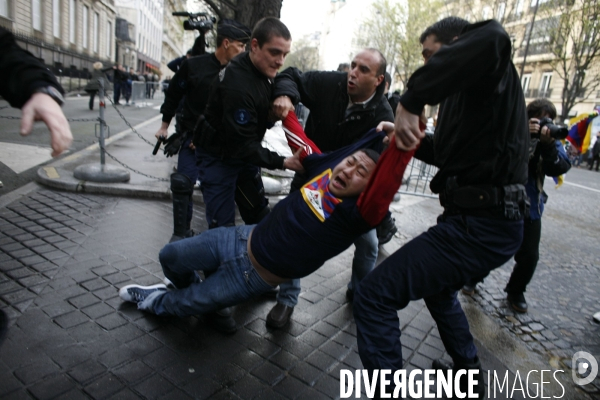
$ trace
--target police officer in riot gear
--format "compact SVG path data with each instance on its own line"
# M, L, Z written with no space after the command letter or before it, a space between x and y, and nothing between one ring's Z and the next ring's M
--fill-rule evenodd
M192 141L194 128L207 103L211 84L232 58L243 51L251 33L247 27L233 20L223 19L217 26L217 48L215 53L191 57L183 62L170 82L161 111L163 115L161 126L155 136L164 139L171 121L177 112L182 101L181 114L178 114L176 132L167 139L164 150L166 157L179 153L177 168L177 172L171 175L171 186L173 201L174 231L171 242L193 235L191 224L193 207L192 202L193 187L198 177L198 169L195 148ZM207 315L217 330L230 335L238 330L229 308L224 309Z
M181 113L177 119L177 132L166 139L165 154L169 156L179 153L177 168L177 172L171 175L171 188L173 195L174 229L173 240L192 235L191 227L192 211L192 198L193 186L198 177L198 170L195 149L192 140L192 134L197 121L207 104L210 86L223 67L227 65L232 58L244 51L245 44L250 38L250 29L235 21L226 19L220 21L217 27L217 48L215 53L202 55L185 60L170 82L161 111L163 115L161 126L155 136L159 138L166 138L168 128L172 119L176 115L179 104L183 100Z

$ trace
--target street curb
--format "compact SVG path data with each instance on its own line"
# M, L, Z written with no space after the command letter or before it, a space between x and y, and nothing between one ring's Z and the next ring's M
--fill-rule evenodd
M105 194L120 196L170 199L171 195L170 190L147 185L143 186L135 186L125 183L101 183L79 180L74 177L72 172L63 167L68 164L100 150L99 144L95 143L79 151L54 162L39 168L36 174L36 181L41 184L53 188L68 191L84 193ZM105 147L124 138L132 132L132 129L127 129L105 140ZM134 129L139 129L162 118L160 114L135 126Z

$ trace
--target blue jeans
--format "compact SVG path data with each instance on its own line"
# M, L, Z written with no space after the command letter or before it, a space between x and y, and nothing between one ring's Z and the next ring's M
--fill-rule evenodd
M377 260L378 252L378 240L375 228L358 238L354 243L356 248L352 264L352 275L348 287L351 290L356 290L360 281L370 272L374 269ZM298 302L298 297L301 290L300 279L294 279L279 285L279 291L277 295L277 302L290 307L295 307Z
M518 249L523 237L523 222L458 215L439 217L438 224L405 245L383 262L362 281L354 297L354 316L357 327L357 338L359 354L364 367L370 371L377 369L399 370L403 367L400 325L397 310L406 307L410 301L423 298L438 327L441 338L447 351L456 364L472 363L477 353L466 317L456 297L456 291L472 278L481 276L507 262Z
M199 235L166 245L159 253L159 258L164 274L178 289L159 295L153 303L151 311L160 316L172 315L180 317L207 313L240 303L269 290L273 287L266 283L258 274L251 263L247 251L247 242L254 225L244 225L235 227L222 227L206 231ZM195 270L203 270L207 276L206 280L199 283L195 275Z

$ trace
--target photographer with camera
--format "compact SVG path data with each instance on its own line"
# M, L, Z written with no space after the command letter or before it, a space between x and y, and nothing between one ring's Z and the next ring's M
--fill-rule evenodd
M523 242L514 257L516 263L508 283L504 290L507 294L507 301L511 308L520 313L526 313L528 308L524 295L527 286L533 277L539 258L539 246L541 235L541 218L548 196L543 190L545 176L556 177L566 173L572 166L560 140L565 139L568 133L567 128L555 126L552 121L556 118L557 114L554 104L546 99L536 99L527 105L527 112L529 120L529 131L531 136L528 169L528 179L526 185L526 189L530 204L529 216L524 221ZM473 295L477 283L483 281L484 276L464 286L462 290L464 294Z

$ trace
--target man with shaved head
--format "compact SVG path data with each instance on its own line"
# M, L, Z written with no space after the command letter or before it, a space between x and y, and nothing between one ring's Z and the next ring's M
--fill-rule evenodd
M393 121L393 113L384 95L385 87L384 76L387 64L384 56L376 49L369 48L361 50L353 59L348 72L326 71L316 71L302 72L295 68L288 68L275 78L273 110L277 116L284 119L289 110L294 110L294 104L300 102L310 110L305 129L308 137L323 151L331 151L356 142L368 131L382 121ZM355 289L361 279L374 268L377 258L379 241L375 229L358 238L355 243L356 249L352 265L352 277L348 286L347 297L351 301ZM300 280L294 280L280 286L276 304L267 317L267 323L270 327L277 328L283 327L288 321L298 300L300 289ZM381 225L387 227L387 237L381 243L391 239L397 228L388 214ZM291 191L298 190L306 181L306 176L297 172L291 186Z

